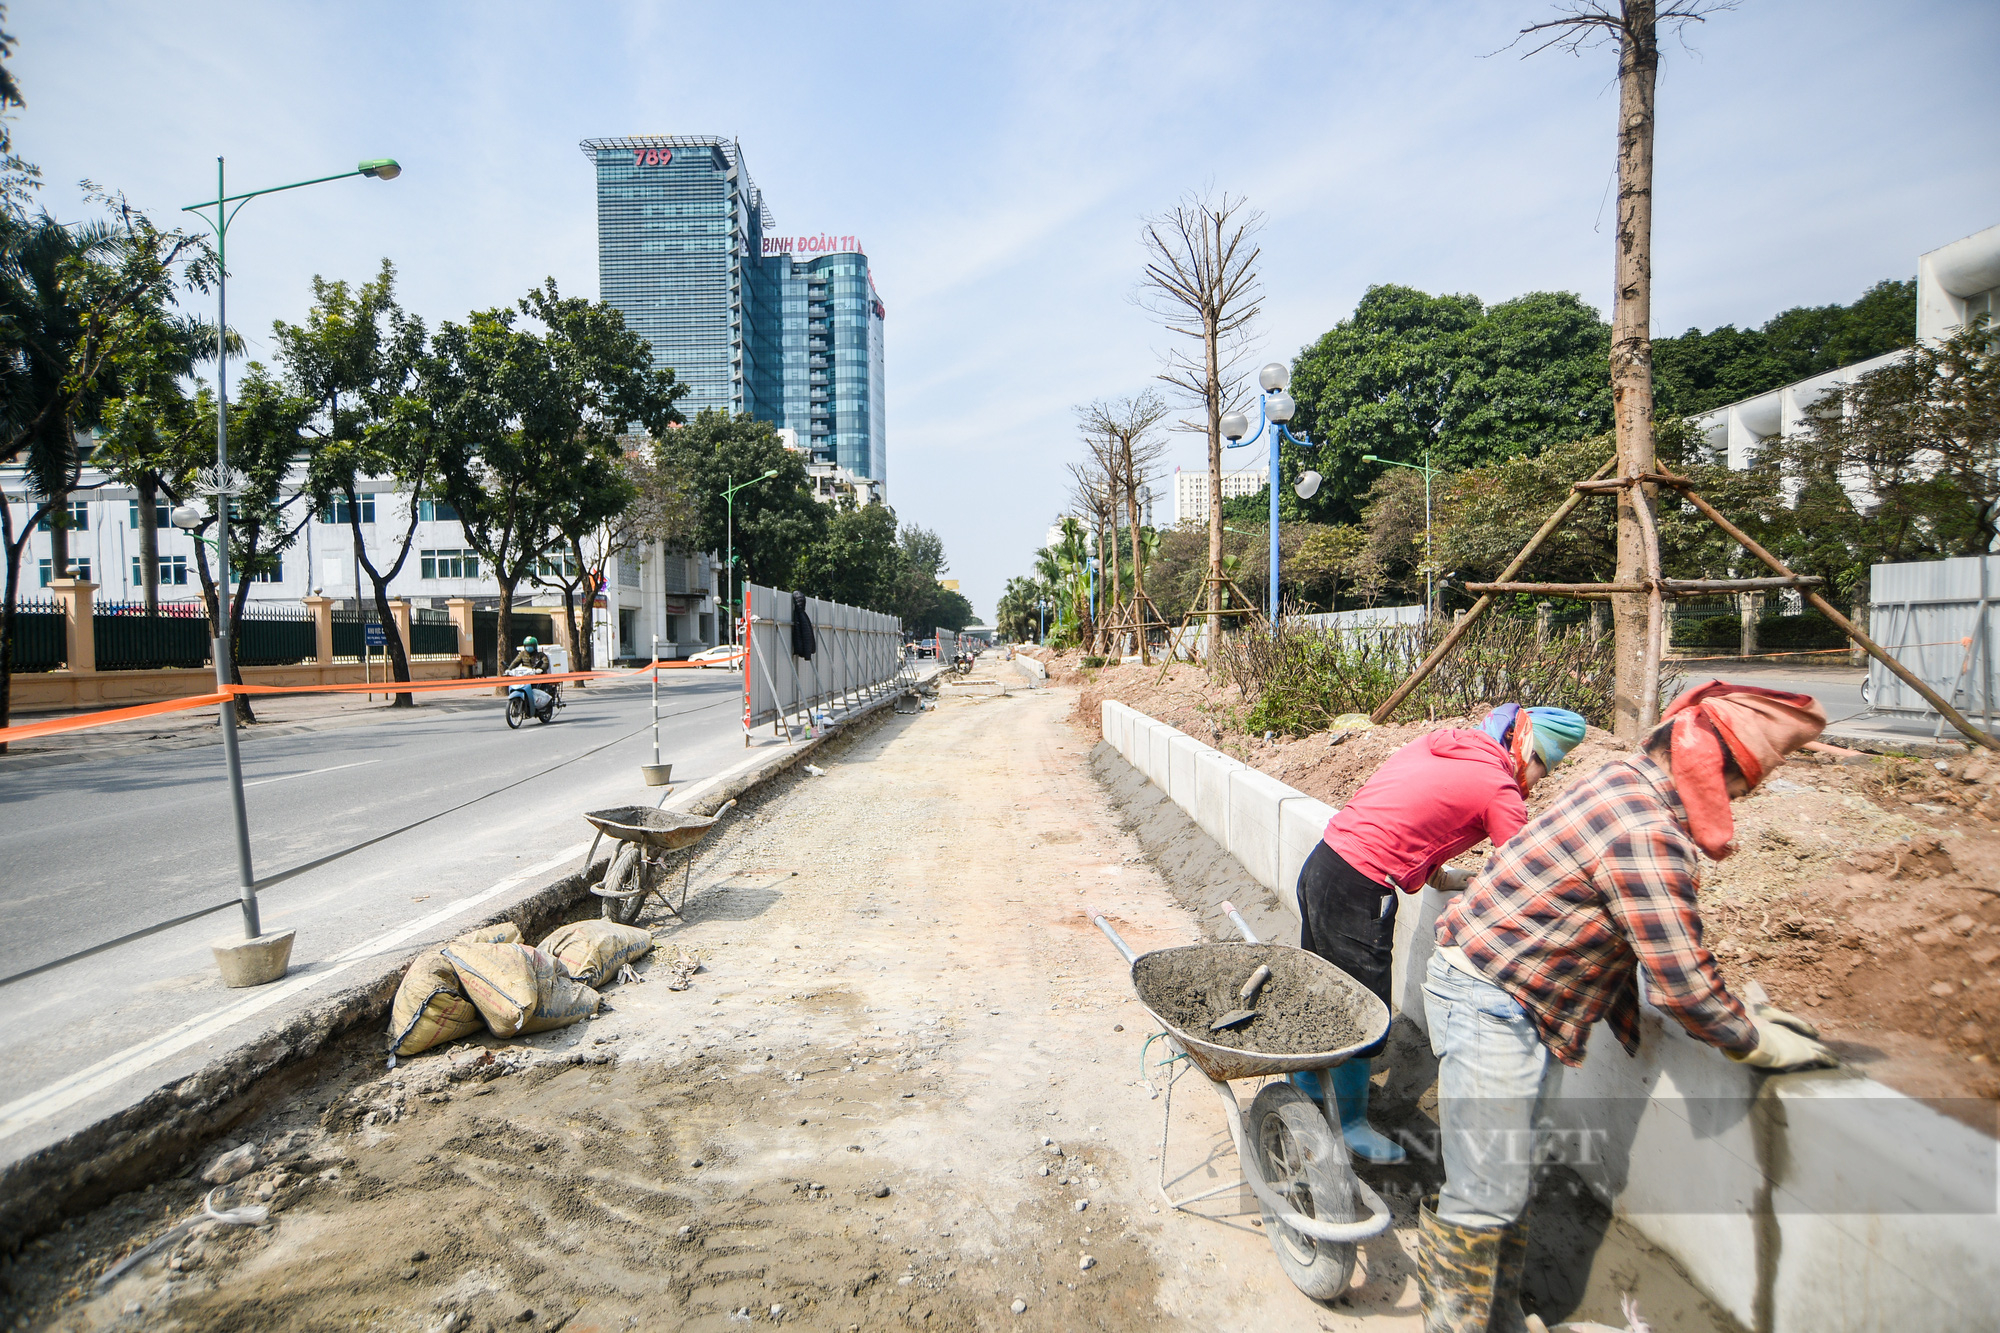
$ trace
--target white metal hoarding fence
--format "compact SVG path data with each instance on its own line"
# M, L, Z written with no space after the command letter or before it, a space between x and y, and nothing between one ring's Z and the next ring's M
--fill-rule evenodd
M1875 565L1871 570L1868 633L1884 650L1968 717L1979 716L1990 734L1995 714L1996 673L1989 611L2000 595L2000 556L1986 555L1934 561ZM1870 660L1868 702L1876 712L1922 715L1936 715L1924 700L1878 661Z
M901 622L897 617L812 598L796 601L794 593L750 584L745 586L746 629L744 722L746 746L754 729L768 723L790 738L794 714L809 733L816 728L816 712L836 721L843 711L898 688L905 669ZM809 659L795 653L794 606L801 606L812 631L813 651Z

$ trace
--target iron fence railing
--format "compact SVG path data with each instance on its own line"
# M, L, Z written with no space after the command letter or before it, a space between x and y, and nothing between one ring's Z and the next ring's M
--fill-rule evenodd
M267 604L246 606L234 651L238 666L284 666L316 661L317 647L315 622L306 608Z
M52 671L63 666L67 655L66 633L63 613L52 599L24 599L17 604L12 670L23 673Z
M174 668L192 669L210 665L212 624L205 603L198 601L163 601L150 613L144 602L103 602L94 607L93 626L96 665L99 670L156 670Z

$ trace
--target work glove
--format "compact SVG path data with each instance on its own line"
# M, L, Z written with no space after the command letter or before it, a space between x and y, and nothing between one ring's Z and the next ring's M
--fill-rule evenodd
M1752 1017L1778 1024L1808 1038L1817 1039L1819 1035L1817 1027L1807 1020L1771 1004L1759 1002L1750 1007Z
M1811 1027L1794 1016L1768 1006L1759 1006L1762 1012L1752 1016L1758 1036L1758 1044L1747 1054L1725 1051L1733 1061L1774 1072L1788 1072L1816 1068L1830 1068L1839 1066L1839 1058L1821 1043L1798 1029Z
M1445 893L1455 893L1463 891L1474 877L1475 871L1447 866L1441 866L1432 876L1429 882L1431 886Z

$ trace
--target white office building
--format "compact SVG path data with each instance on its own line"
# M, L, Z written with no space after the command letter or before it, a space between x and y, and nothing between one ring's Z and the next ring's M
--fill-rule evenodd
M1715 457L1735 469L1745 468L1767 440L1790 438L1805 428L1813 407L1822 397L1906 356L1908 351L1899 350L1802 380L1709 411L1693 419ZM1916 338L1927 343L1942 340L1981 315L2000 321L2000 224L1919 256Z
M1174 475L1174 520L1176 525L1183 523L1207 523L1209 516L1209 475L1206 469L1177 469ZM1246 495L1254 495L1265 488L1269 467L1256 467L1221 473L1221 493L1224 500Z
M606 560L594 622L596 662L646 658L658 633L663 659L679 659L717 642L717 603L723 592L719 558L673 552L650 542ZM359 491L361 533L371 560L379 570L393 563L415 506L415 525L406 562L389 585L390 596L407 600L413 608L442 611L450 598L471 598L478 608L498 607L499 588L447 503L402 494L386 479ZM143 601L137 493L87 467L69 501L68 550L72 574L95 584L98 605ZM257 578L248 594L251 603L283 603L295 608L307 594L334 598L337 606L373 605L373 584L358 566L345 499L306 520L275 571ZM164 499L156 508L160 601L164 603L201 601L194 538L171 526ZM53 576L50 532L33 533L23 559L23 600L43 595ZM0 480L17 526L29 514L26 480L18 466L0 469ZM528 584L516 588L516 607L561 612L561 588ZM290 494L306 480L301 468L285 490ZM291 512L303 514L310 498L301 495Z

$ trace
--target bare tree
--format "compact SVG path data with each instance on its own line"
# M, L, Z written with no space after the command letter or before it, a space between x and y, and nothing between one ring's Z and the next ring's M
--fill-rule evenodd
M1099 565L1105 572L1105 585L1100 595L1101 610L1096 623L1101 651L1115 652L1115 637L1119 631L1120 609L1123 605L1117 541L1118 489L1115 484L1115 451L1105 438L1085 432L1086 457L1067 466L1074 483L1072 506L1080 513L1087 513L1096 536Z
M1235 366L1242 355L1247 328L1262 309L1256 264L1261 252L1254 242L1263 215L1247 210L1245 198L1206 191L1188 193L1173 210L1145 221L1142 238L1147 257L1139 301L1168 331L1199 345L1199 353L1182 344L1169 349L1159 379L1177 390L1200 415L1181 424L1207 436L1209 468L1209 590L1224 576L1221 480L1223 447L1220 422L1239 390Z
M1115 532L1115 493L1109 476L1098 468L1094 458L1067 464L1074 483L1069 513L1090 532L1102 568L1107 534ZM1113 621L1117 603L1107 587L1099 586L1097 607L1091 613L1088 633L1080 637L1080 641L1101 651L1107 623Z
M1134 556L1132 614L1142 664L1149 661L1146 627L1153 617L1144 588L1144 544L1141 531L1142 508L1138 494L1154 480L1166 443L1153 433L1168 414L1167 406L1158 393L1148 390L1118 400L1100 400L1079 411L1086 437L1103 441L1110 456L1109 476L1122 497ZM1210 527L1219 519L1220 506L1216 504Z
M1563 0L1554 18L1526 27L1515 40L1537 42L1522 58L1556 47L1579 55L1583 49L1616 42L1619 51L1618 206L1610 373L1612 381L1619 477L1629 483L1618 492L1616 582L1634 586L1659 575L1645 534L1654 528L1652 489L1629 480L1656 470L1650 323L1653 166L1659 31L1663 25L1677 29L1735 5L1729 0ZM1614 731L1632 739L1657 719L1659 704L1647 670L1647 643L1662 631L1653 610L1658 595L1613 594L1615 685Z

